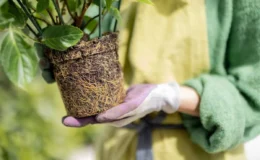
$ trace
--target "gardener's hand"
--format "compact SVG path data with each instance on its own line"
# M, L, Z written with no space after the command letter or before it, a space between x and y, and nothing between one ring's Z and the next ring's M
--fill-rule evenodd
M127 94L125 101L121 104L106 111L100 114L95 117L79 118L79 119L72 117L65 117L63 120L63 124L67 126L74 127L80 127L84 126L88 124L99 123L107 123L117 127L121 127L126 125L132 122L145 116L146 115L155 111L163 111L167 113L173 113L178 110L180 101L179 94L179 85L176 83L170 83L168 84L162 84L158 85L150 84L143 84L135 85L128 89Z
M37 43L35 43L35 48L36 46L37 53L40 59L39 64L39 66L42 72L42 76L44 80L48 83L52 83L56 81L55 80L51 65L49 61L45 56L44 54L45 50L45 49L44 45Z

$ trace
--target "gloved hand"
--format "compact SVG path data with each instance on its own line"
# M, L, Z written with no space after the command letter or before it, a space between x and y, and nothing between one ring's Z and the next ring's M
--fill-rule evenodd
M167 113L173 113L178 110L180 101L179 90L179 85L176 83L167 83L165 84L161 84L157 85L151 84L143 84L135 85L129 88L124 102L123 103L108 110L100 114L95 117L77 118L71 117L71 116L63 118L63 124L67 126L74 127L80 127L84 126L88 124L99 123L107 123L113 126L120 127L127 125L136 120L141 118L150 113L157 111L163 111Z
M37 53L40 59L39 64L39 66L42 72L42 76L44 80L48 83L52 83L56 81L55 80L51 65L49 61L45 55L44 52L46 51L46 47L42 44L38 43L35 43L34 45L36 48Z

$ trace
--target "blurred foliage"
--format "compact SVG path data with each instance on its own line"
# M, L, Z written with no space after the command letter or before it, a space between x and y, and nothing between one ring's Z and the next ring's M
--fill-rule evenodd
M88 144L92 144L102 128L98 126L90 126L78 129L64 127L61 122L62 116L66 115L64 106L62 101L56 84L47 85L39 75L23 90L16 87L9 81L0 65L0 160L65 160L71 152L78 148L83 147ZM103 31L106 32L110 30L113 30L115 22L109 14L104 18L105 20L103 27ZM95 6L85 15L97 15L94 11L98 8ZM6 36L6 31L0 33L0 44L5 34ZM96 30L92 36L95 37L99 34ZM44 16L44 13L38 13L43 16ZM4 1L0 0L0 4ZM90 32L91 30L86 31Z
M63 160L75 149L87 144L92 143L99 132L99 126L91 126L79 129L75 129L64 127L61 122L61 117L66 115L63 103L62 102L56 84L50 85L45 84L41 77L37 77L30 85L26 87L26 91L17 88L12 85L0 69L0 160Z

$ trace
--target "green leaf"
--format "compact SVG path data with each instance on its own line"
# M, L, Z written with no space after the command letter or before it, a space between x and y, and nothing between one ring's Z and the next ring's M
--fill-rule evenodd
M109 11L111 7L111 6L114 1L115 0L106 0L106 6Z
M100 1L98 0L93 0L93 3L97 5L98 6L100 6ZM102 7L105 7L106 5L106 0L102 0Z
M39 0L34 1L36 0L22 0L22 3L28 7L29 8L36 8L38 1Z
M120 24L121 20L121 17L120 12L117 8L113 7L111 7L110 11L109 11L113 17L115 17L119 22Z
M61 25L59 26L51 26L46 28L43 33L43 40L42 40L45 45L53 49L61 51L65 51L68 48L78 43L83 35L83 32L78 28L73 26L67 25Z
M76 12L79 7L81 6L82 2L82 0L67 0L69 9L73 12Z
M34 46L35 47L38 57L42 58L43 56L44 58L44 48L45 46L43 44L36 42L35 41Z
M3 40L0 55L0 60L6 74L11 81L18 86L22 88L27 84L32 81L32 80L36 73L37 69L37 58L36 53L33 46L29 45L24 39L21 35L15 32L11 29L9 29L9 31L5 38Z
M153 5L155 4L150 0L136 0L139 2Z
M1 0L0 2L0 6L6 2L6 0Z
M90 18L92 17L86 16L85 15L84 20L87 24L88 23L86 27L87 28L83 28L88 30L88 34L89 33L97 26L98 20L97 22L98 18L94 19Z
M2 30L8 28L10 24L11 25L16 27L20 27L22 28L24 27L27 20L27 18L25 14L23 13L21 9L16 6L13 2L7 1L9 2L5 2L0 8L0 30Z
M38 0L37 7L36 5L36 10L37 12L41 12L45 10L49 7L50 3L50 0Z

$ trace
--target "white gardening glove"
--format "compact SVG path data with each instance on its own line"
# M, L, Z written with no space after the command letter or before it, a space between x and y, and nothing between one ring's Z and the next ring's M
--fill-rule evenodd
M131 123L132 122L143 117L148 114L157 111L163 111L169 114L177 111L179 107L180 100L179 91L179 85L176 83L168 83L162 84L157 85L151 84L143 84L135 85L128 89L126 97L124 103L121 104L108 110L103 113L99 114L96 118L97 122L102 123L107 123L117 127L121 127Z

